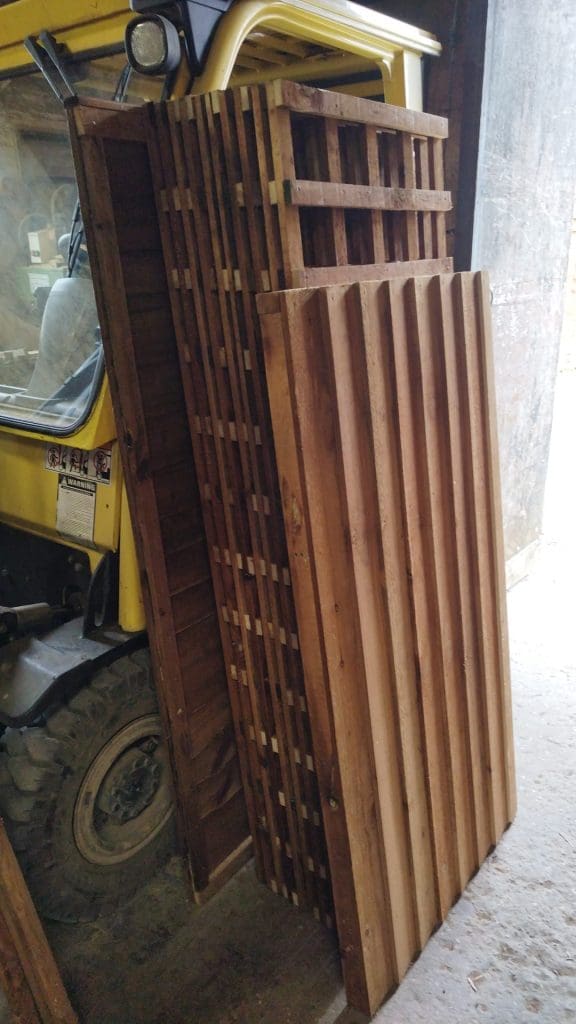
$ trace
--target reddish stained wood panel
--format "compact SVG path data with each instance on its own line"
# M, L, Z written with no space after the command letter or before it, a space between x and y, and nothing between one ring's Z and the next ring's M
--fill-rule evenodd
M281 292L259 296L274 436L315 755L338 763L338 773L327 787L323 773L319 780L334 887L335 910L350 1003L370 1014L394 988L516 813L497 451L495 430L487 279L483 274L449 274Z

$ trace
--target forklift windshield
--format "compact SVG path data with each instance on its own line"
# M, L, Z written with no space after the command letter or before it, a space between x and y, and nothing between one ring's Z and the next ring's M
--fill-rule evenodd
M53 433L70 434L86 419L98 392L103 372L103 355L87 251L77 210L77 191L66 114L40 72L0 80L0 423ZM123 53L67 66L79 94L111 98L126 60ZM131 103L157 98L163 82L133 74L126 99Z

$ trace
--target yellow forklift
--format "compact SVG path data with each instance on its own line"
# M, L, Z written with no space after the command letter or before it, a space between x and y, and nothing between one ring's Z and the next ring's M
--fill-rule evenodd
M163 743L150 664L136 553L125 491L67 129L65 106L79 94L133 103L283 77L422 109L422 55L436 55L441 47L431 35L345 0L188 0L159 4L151 0L110 0L14 0L0 6L0 811L41 913L61 921L89 920L109 911L133 893L174 850L175 837L168 757Z

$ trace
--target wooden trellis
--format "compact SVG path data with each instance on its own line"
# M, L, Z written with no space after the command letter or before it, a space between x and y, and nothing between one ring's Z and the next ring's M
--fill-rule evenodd
M185 543L201 509L245 799L259 875L269 886L330 925L336 910L350 1004L370 1012L397 982L514 813L493 412L491 408L487 310L476 280L451 276L452 262L445 255L444 215L450 204L441 173L444 119L283 82L184 99L121 113L94 103L75 112L81 191L95 206L87 219L108 368L120 418L120 440L141 551L147 554L147 600L164 646L156 651L178 776L180 804L199 888L207 884L217 861L199 806L197 738L204 705L193 703L194 632L188 632L185 661L168 575L173 559L162 526L157 487L166 468L175 494L191 457L195 472L181 490L185 506L179 537ZM329 526L330 546L312 543L311 504L297 492L314 481L310 494ZM297 363L306 377L305 424L290 363L299 342L319 360ZM242 822L216 787L219 841ZM186 579L198 597L193 616L209 598L195 560ZM219 683L214 692L222 718L205 717L209 736L228 722ZM280 350L287 364L281 374L273 364ZM147 196L144 224L136 197ZM370 406L357 400L361 380ZM352 448L341 440L352 429Z
M317 766L315 762L281 508L281 494L273 446L261 334L255 303L258 292L325 280L352 280L451 269L445 254L444 215L451 202L442 185L442 140L447 134L446 120L279 81L269 86L245 88L153 106L149 143L198 479L200 483L235 721L242 756L249 813L260 875L273 888L330 923L332 905Z

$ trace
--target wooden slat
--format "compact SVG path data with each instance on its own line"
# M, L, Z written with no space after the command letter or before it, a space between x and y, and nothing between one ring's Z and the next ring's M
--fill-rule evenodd
M513 817L517 807L510 672L510 660L506 601L501 600L505 589L505 565L502 520L502 506L495 387L495 375L490 317L486 316L478 320L479 384L483 407L482 411L485 448L485 456L487 463L487 510L491 543L492 567L492 593L495 639L497 654L497 675L494 679L494 684L498 689L499 713L502 730L507 811L508 817ZM491 304L488 275L476 275L474 282L476 306L488 310ZM501 682L498 688L497 679Z
M444 170L443 141L439 139L435 139L431 141L432 153L431 165L432 183L434 189L439 190L444 190ZM446 254L446 230L444 215L440 214L433 220L434 254L437 258L443 258Z
M342 777L342 768L350 764L347 750L339 738L347 729L365 735L370 726L366 701L353 699L341 689L338 666L343 660L339 652L339 634L345 641L347 634L345 616L334 640L331 662L335 671L329 674L326 657L318 640L324 629L314 554L325 557L327 566L344 553L326 549L328 523L312 516L308 506L308 493L301 466L302 443L308 434L307 422L290 396L296 380L307 380L306 352L294 366L289 346L281 341L284 336L283 311L286 297L280 295L280 310L263 319L264 341L277 456L283 481L283 500L289 552L298 549L300 556L291 559L291 572L297 605L311 719L314 724L314 746L322 806L329 848L338 849L338 856L331 861L336 898L338 932L344 940L343 966L349 1002L365 1007L369 995L362 964L362 935L369 924L365 914L375 918L387 914L382 881L379 887L376 880L382 871L378 837L372 818L364 819L365 805L354 801L347 771ZM360 749L355 751L355 786L367 794L367 803L374 792L371 751L365 742ZM374 885L371 900L361 911L355 896L357 881L368 865ZM353 595L352 577L339 571L338 561L333 569L343 591L348 590L341 607L348 613L348 601ZM380 944L380 985L387 986L391 981L393 969L385 950ZM341 500L336 480L326 479L335 510ZM315 404L312 415L316 418L325 414L324 405Z
M370 125L366 127L365 135L366 157L368 173L368 185L378 187L381 183L381 174L379 162L378 139L376 128ZM376 264L385 262L386 254L383 216L381 211L372 211L371 220L374 260Z
M415 141L411 136L403 134L400 140L401 149L402 179L404 186L408 189L416 189L416 181ZM405 250L407 259L427 258L432 255L419 250L417 216L415 212L409 211L405 216Z
M416 162L416 169L415 180L418 179L419 187L423 190L428 190L431 183L431 171L429 161L429 139L414 139ZM421 217L422 227L421 258L432 258L435 254L433 244L433 228L432 219L429 212L422 212Z
M327 168L329 180L337 182L341 173L341 157L338 132L338 124L333 120L327 120L323 121L327 154ZM349 262L344 215L340 209L334 209L331 214L334 239L334 263L339 266L345 265Z
M20 1024L78 1024L78 1019L70 1003L38 916L0 818L0 984L7 997L13 1020Z
M350 1003L371 1014L403 975L513 817L515 807L497 461L490 360L488 287L482 275L462 274L362 283L263 295L259 301L289 556L308 694L315 695L309 711L317 760L334 750L338 768L334 781L319 773L331 868L336 881L345 865L345 885L333 890Z
M428 189L382 187L378 186L343 184L339 183L296 180L287 180L283 181L283 186L286 203L295 206L308 206L397 211L446 211L452 208L450 192L439 192ZM426 258L431 258L429 251Z
M276 106L312 116L328 117L359 124L369 124L376 127L436 138L446 138L448 134L448 121L444 118L332 91L316 89L286 80L279 80L273 83L273 100Z
M332 284L382 280L390 278L411 276L415 274L426 276L452 272L453 268L452 258L445 258L436 260L401 261L394 263L374 264L340 267L316 267L290 271L288 284L293 288L310 287Z

